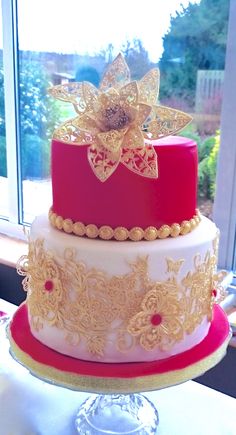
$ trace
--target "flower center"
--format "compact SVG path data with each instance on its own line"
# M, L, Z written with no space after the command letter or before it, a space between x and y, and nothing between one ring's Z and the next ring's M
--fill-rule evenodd
M162 322L162 316L160 314L156 313L152 315L151 320L152 325L157 326Z
M117 104L110 107L107 107L104 111L105 125L108 130L118 130L124 128L130 121L130 119L128 115L125 111L120 105Z
M51 292L53 289L54 285L52 280L47 280L46 282L45 280L44 286L45 290L49 292Z

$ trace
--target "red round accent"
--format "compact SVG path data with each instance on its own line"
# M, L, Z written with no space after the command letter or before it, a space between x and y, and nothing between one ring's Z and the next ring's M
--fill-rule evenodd
M191 219L196 213L197 195L197 144L188 138L174 136L152 142L157 155L159 175L157 179L146 178L136 174L120 163L113 174L104 182L100 181L93 172L87 157L88 145L78 146L69 144L56 140L52 140L52 185L53 199L52 210L64 219L68 218L75 222L82 222L86 225L93 224L99 226L108 225L114 228L121 226L130 229L137 226L144 229L149 226L160 227L165 224L170 225Z
M215 290L212 290L212 296L215 297L217 296L217 290L213 289Z
M45 280L44 286L45 290L50 292L51 291L53 290L54 285L52 280L47 280L46 282Z
M162 316L160 314L156 313L153 316L152 314L151 321L152 325L157 326L162 322Z

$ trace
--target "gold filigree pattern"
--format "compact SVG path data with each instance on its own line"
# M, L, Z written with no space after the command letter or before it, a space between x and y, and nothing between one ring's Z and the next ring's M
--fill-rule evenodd
M158 239L164 239L168 237L175 237L189 233L194 230L201 220L201 216L198 210L196 210L196 214L189 221L184 219L180 224L174 223L171 225L163 225L159 228L151 226L144 229L140 227L134 227L129 230L124 227L117 227L114 229L108 225L104 225L99 228L94 224L90 224L86 225L81 222L74 222L70 219L65 219L53 212L52 208L49 209L49 220L52 226L67 233L72 233L78 236L85 236L89 238L99 238L106 240L114 239L118 241L123 241L128 239L134 241L139 241L143 240L152 241Z
M87 267L83 262L77 262L74 250L68 248L64 250L63 257L56 259L52 252L45 250L43 239L38 239L29 243L29 254L20 258L18 265L18 273L24 276L23 287L28 293L27 302L29 308L32 328L36 330L43 328L45 323L58 328L64 332L65 340L72 346L78 346L82 339L87 347L87 351L98 358L103 356L106 345L113 338L116 349L121 352L129 352L134 346L138 344L148 351L158 348L163 350L171 348L174 344L182 340L185 334L190 334L203 320L207 316L211 318L213 300L216 296L213 289L217 288L216 257L214 249L206 253L205 258L201 258L199 254L194 255L192 270L183 277L179 277L179 268L168 270L168 259L166 259L168 277L163 281L153 281L148 275L148 257L138 257L135 262L129 264L130 271L124 275L116 276L110 276L102 270ZM183 260L179 259L174 262L182 265Z
M54 138L70 144L79 145L88 145L88 160L95 175L103 182L107 180L116 169L120 162L132 171L144 177L158 178L157 156L150 140L161 138L176 133L182 129L193 119L183 112L163 106L156 106L159 90L159 69L152 69L139 81L130 81L130 71L123 57L120 53L107 69L98 89L88 82L58 85L49 89L49 93L54 97L60 100L72 103L78 115L76 118L67 121L54 131Z

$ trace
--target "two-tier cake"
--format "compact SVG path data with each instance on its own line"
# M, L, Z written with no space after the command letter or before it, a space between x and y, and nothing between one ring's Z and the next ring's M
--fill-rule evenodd
M192 140L174 135L190 121L190 117L182 112L157 105L159 74L156 69L149 71L140 82L130 81L129 69L120 54L109 67L98 89L88 83L71 83L54 87L50 91L53 96L74 105L77 116L56 129L52 142L52 175L53 203L48 215L35 218L30 231L28 256L20 258L18 270L24 276L23 285L27 293L27 307L31 333L38 341L60 353L82 360L111 363L157 361L191 349L206 338L212 319L213 305L217 295L218 276L216 272L218 233L216 226L208 219L200 216L197 210L197 146Z

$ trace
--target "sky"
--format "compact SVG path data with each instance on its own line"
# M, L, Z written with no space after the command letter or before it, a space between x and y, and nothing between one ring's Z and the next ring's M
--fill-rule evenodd
M19 48L23 50L58 52L64 53L93 54L107 47L110 42L114 47L114 55L118 53L127 40L131 41L136 38L141 39L144 47L148 51L150 60L154 62L158 61L163 51L162 38L169 28L171 15L175 15L175 11L182 9L181 4L185 7L189 4L189 0L86 0L18 0ZM192 3L199 3L201 0L191 0ZM2 46L1 35L0 37L0 46Z

